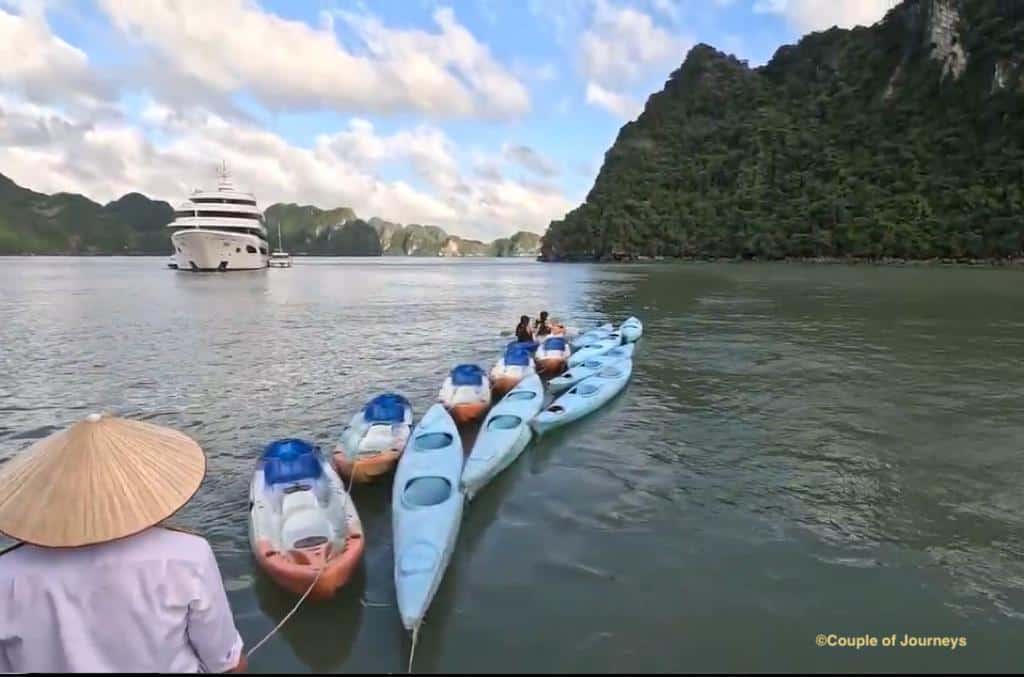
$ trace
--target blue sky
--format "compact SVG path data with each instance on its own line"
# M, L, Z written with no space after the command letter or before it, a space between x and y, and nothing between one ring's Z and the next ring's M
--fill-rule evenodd
M351 205L361 217L378 216L398 221L436 223L461 234L489 238L522 228L538 231L583 200L619 127L639 113L648 94L658 90L694 44L703 41L759 66L780 46L811 30L876 21L892 0L387 0L352 2L337 0L0 0L0 121L0 172L41 192L78 191L104 202L132 189L174 202L192 187L212 181L214 164L227 159L240 183L254 190L262 204L285 200L322 206Z

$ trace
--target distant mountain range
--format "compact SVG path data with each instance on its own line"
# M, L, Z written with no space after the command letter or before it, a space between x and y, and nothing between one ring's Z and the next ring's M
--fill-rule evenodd
M130 193L104 206L78 194L62 193L48 195L25 189L0 173L0 255L38 254L65 255L107 255L120 254L159 255L171 253L169 233L165 227L173 218L173 208L166 202L152 200L138 193ZM293 254L333 256L494 256L499 257L536 256L540 250L540 235L524 231L487 243L451 235L439 226L391 223L375 217L365 222L346 206L325 211L313 206L277 203L264 210L270 242L276 249L277 223L281 224L285 248Z

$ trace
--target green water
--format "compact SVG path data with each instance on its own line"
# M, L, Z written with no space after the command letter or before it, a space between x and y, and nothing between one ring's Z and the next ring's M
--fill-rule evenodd
M1024 525L1021 484L1024 473L1024 273L1015 270L769 265L572 266L500 261L299 260L293 269L201 276L163 270L162 259L35 259L3 259L0 274L0 457L100 407L183 429L200 441L210 456L210 477L180 519L208 535L218 554L240 630L250 646L272 628L294 602L265 579L248 554L245 508L252 464L266 441L296 434L330 445L353 412L374 393L395 388L409 395L419 415L431 404L448 368L460 361L492 365L519 315L545 309L575 325L639 315L646 325L630 386L606 409L535 444L468 508L449 573L428 616L417 652L417 671L682 671L1017 670L1024 662ZM357 579L332 602L305 608L251 660L252 671L403 671L409 646L394 604L388 487L357 487L354 496L368 534L364 566ZM965 636L967 647L842 649L815 646L818 634Z

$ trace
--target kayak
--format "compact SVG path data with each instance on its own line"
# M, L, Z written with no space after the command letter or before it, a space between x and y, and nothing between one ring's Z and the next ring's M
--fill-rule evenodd
M592 343L587 344L571 355L568 361L569 368L573 367L589 359L603 355L621 344L621 337L612 337L610 334L608 337Z
M619 329L625 342L635 342L643 335L643 326L641 321L635 317L630 317L620 325Z
M528 444L532 436L528 422L539 412L543 405L544 386L539 376L534 374L526 378L505 396L488 414L463 469L461 484L467 498L471 500L479 490L515 461Z
M492 402L491 386L487 375L478 365L464 364L453 368L439 392L439 400L457 423L463 424L478 420L487 410Z
M550 374L560 373L564 368L572 353L571 349L565 339L561 337L552 337L545 340L536 352L534 358L539 372Z
M441 404L435 404L426 413L415 429L398 466L393 486L392 509L396 594L399 609L404 628L415 631L422 622L442 579L454 547L462 517L464 498L458 489L463 466L463 449L459 432L454 421Z
M328 599L349 580L361 561L365 545L360 518L340 478L318 448L301 439L283 439L268 444L259 462L250 486L250 545L259 565L278 585L300 596L310 589L309 598L320 600Z
M517 346L507 347L504 355L498 361L491 370L490 377L493 393L499 396L503 395L511 390L525 378L535 373L535 367L533 359L528 351Z
M538 434L542 434L560 426L579 419L595 411L608 402L625 387L631 375L632 369L632 361L628 359L620 359L603 367L595 374L581 381L557 399L549 406L535 417L531 425Z
M548 387L551 392L557 394L566 390L583 380L593 375L605 366L619 360L632 358L635 348L634 343L614 348L603 355L589 359L571 368L567 371L548 381Z
M338 473L349 482L371 482L391 472L397 463L411 431L413 411L409 401L403 396L392 393L385 393L374 398L357 413L343 431L332 457Z
M614 328L610 322L578 335L572 342L572 348L576 349L580 348L589 343L593 343L606 337L613 332Z

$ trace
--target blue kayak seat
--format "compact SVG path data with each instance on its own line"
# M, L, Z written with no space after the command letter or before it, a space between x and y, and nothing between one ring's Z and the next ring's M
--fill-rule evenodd
M521 417L513 415L499 415L494 417L488 422L487 427L488 430L509 430L514 429L522 425L523 421Z
M544 343L544 349L547 351L564 351L566 347L566 342L564 338L560 337L553 337L547 339Z
M477 386L482 384L485 376L484 372L479 366L471 364L459 365L452 369L451 374L452 384L455 386Z
M410 507L429 507L441 504L451 496L452 490L451 482L442 477L427 476L414 478L407 483L403 493L403 502Z
M418 436L414 439L414 449L422 451L431 451L445 448L451 446L454 440L451 434L443 432L434 432L430 433L425 433Z
M512 342L507 345L507 349L515 347L519 347L526 350L531 353L536 351L539 346L539 343L535 341L528 342Z
M526 349L518 347L518 344L507 348L505 353L504 360L506 366L529 366L530 354Z
M506 395L504 399L511 401L528 401L536 398L537 394L529 390L514 390Z
M316 448L308 442L298 439L285 439L273 442L267 446L263 457L264 461L264 477L266 484L271 485L297 482L303 480L316 480L322 475L323 471Z
M371 423L396 423L404 420L406 409L409 405L408 400L403 396L392 393L385 393L372 399L364 408L364 420Z

